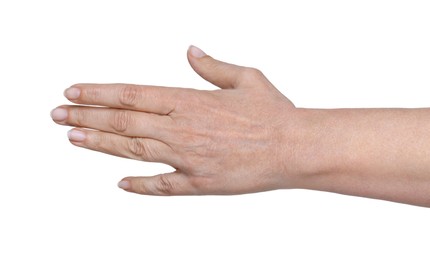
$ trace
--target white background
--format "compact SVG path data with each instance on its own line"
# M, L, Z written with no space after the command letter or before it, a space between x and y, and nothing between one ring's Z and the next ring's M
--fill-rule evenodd
M70 145L66 137L66 128L54 124L49 117L50 109L66 102L62 95L64 89L76 82L122 82L213 89L190 69L186 60L186 50L189 44L195 44L217 59L261 69L274 84L299 107L429 107L430 67L430 5L428 1L332 1L41 1L14 1L0 0L0 137L0 259L290 259L429 259L430 210L413 206L311 191L288 190L227 197L215 196L189 197L150 197L127 193L117 188L116 184L122 177L132 175L150 175L171 170L168 166L132 161L81 149Z

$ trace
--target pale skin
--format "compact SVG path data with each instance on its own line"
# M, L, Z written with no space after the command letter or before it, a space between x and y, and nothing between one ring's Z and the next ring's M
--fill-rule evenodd
M109 154L144 161L165 163L177 170L173 172L149 177L125 177L118 185L126 191L149 195L174 195L239 194L281 189L297 188L318 190L379 199L430 207L430 109L339 109L329 110L296 108L293 103L274 87L264 75L256 69L225 63L214 59L195 47L190 47L187 54L191 66L199 75L221 89L212 91L179 88L121 84L77 84L65 90L65 96L76 105L63 105L52 111L51 116L56 123L75 127L67 134L71 143L77 146Z

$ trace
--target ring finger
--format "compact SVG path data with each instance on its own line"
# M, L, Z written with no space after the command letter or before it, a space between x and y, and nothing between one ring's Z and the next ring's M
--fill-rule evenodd
M74 128L68 132L68 136L71 143L77 146L104 153L126 158L150 162L159 162L168 164L173 166L177 164L176 159L177 157L171 147L160 141L154 139L135 137L128 137L110 133L85 129Z

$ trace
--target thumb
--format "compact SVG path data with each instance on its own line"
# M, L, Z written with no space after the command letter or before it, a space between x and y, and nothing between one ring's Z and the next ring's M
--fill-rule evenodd
M215 59L205 53L200 49L194 46L190 46L187 53L188 60L190 64L194 71L207 81L223 89L233 88L237 88L240 80L243 73L247 68L223 62Z
M174 172L172 173L161 174L157 175L148 177L127 177L122 180L118 183L118 187L130 192L147 195L157 195L161 196L176 195L182 195L195 194L196 192L190 183L187 175L179 172Z

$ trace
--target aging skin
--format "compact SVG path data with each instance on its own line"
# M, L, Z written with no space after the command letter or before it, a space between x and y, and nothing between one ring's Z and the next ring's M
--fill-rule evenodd
M126 191L150 195L179 195L238 194L280 189L298 188L320 190L387 200L430 207L430 109L341 109L329 110L296 108L292 102L276 89L259 70L230 64L213 59L198 48L191 46L187 54L191 66L200 76L221 89L213 91L206 91L191 89L123 84L77 84L65 90L65 96L76 105L63 105L52 111L51 116L57 124L77 127L67 133L71 143L77 146L118 156L152 162L160 162L173 166L177 171L149 177L125 177L118 185Z

